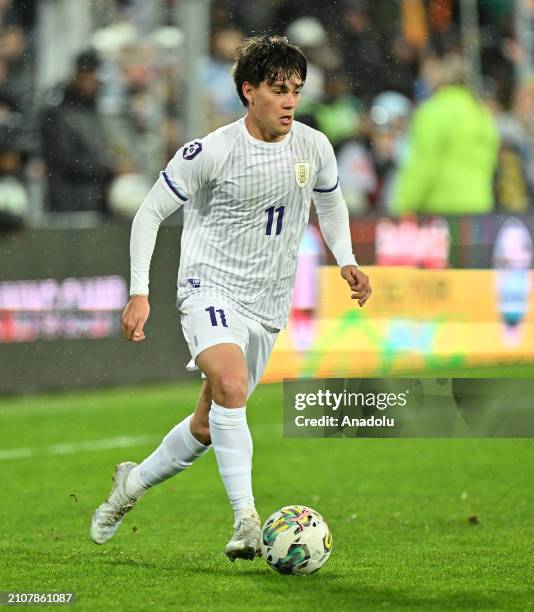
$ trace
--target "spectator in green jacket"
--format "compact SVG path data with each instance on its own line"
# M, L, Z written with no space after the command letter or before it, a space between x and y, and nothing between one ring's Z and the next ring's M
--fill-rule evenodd
M400 214L411 212L426 214L478 214L491 212L494 205L492 183L499 143L497 128L489 109L468 89L465 66L461 57L457 55L449 55L442 60L440 83L435 93L415 111L412 122L407 156L396 177L391 207L393 213Z

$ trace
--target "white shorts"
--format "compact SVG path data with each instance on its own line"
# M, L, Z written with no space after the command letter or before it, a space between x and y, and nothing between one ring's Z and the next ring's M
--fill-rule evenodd
M204 295L192 295L184 300L180 307L182 330L190 351L192 359L185 368L190 371L197 370L196 359L199 353L212 346L223 343L237 344L241 349L247 362L249 379L248 396L250 396L257 385L264 371L271 353L279 331L267 329L260 323L253 320L238 312L223 299Z

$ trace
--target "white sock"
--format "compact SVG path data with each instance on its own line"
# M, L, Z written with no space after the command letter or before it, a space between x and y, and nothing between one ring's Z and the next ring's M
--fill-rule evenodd
M209 418L210 434L220 473L231 504L235 513L245 508L254 509L254 498L252 492L251 472L252 466L252 441L246 418L246 408L225 408L212 402Z
M128 493L135 497L139 497L150 487L165 480L189 467L193 461L205 453L211 446L200 443L190 431L190 422L193 415L189 415L169 432L156 450L129 473L126 485Z

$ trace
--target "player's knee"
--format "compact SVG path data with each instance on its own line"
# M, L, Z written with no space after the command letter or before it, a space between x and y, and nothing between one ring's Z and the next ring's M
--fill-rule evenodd
M241 407L246 405L247 396L248 382L241 377L234 374L223 374L214 378L216 380L211 381L214 401L219 405L227 407Z

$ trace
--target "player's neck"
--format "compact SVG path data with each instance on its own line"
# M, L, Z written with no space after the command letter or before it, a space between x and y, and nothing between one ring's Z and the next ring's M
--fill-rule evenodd
M251 136L256 139L262 141L270 143L280 142L284 140L287 136L287 134L278 135L274 135L271 133L264 130L261 125L256 122L248 113L245 118L245 124L246 128Z

